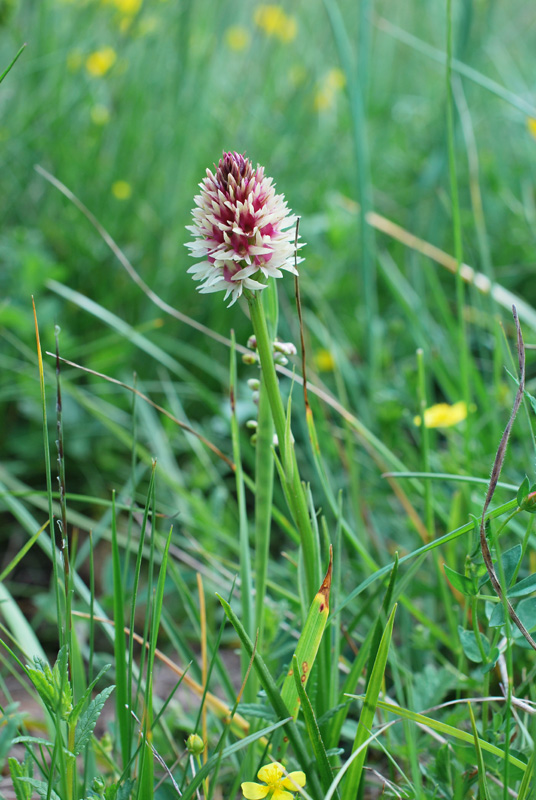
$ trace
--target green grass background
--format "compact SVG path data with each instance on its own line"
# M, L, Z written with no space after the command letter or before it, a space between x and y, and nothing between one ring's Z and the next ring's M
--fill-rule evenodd
M220 295L199 295L186 271L192 262L184 246L197 184L225 150L235 150L264 165L300 219L305 261L300 270L310 379L325 386L407 469L487 478L517 387L504 370L517 371L510 312L471 287L457 303L455 277L427 257L360 223L358 204L367 191L369 208L452 255L456 251L449 171L445 66L425 50L446 53L447 11L442 2L340 2L343 38L334 35L327 3L297 0L282 7L296 21L296 37L286 43L255 25L255 2L146 0L127 26L116 6L89 0L22 0L0 5L0 63L6 66L24 41L27 47L0 89L0 481L39 520L46 506L40 399L31 299L34 295L44 349L54 349L54 326L59 324L62 356L131 384L136 373L139 388L178 417L193 424L228 455L231 451L227 348L163 313L138 289L81 212L33 168L38 163L62 182L94 213L154 292L180 311L244 345L252 330L239 305L226 310ZM454 141L463 260L535 307L536 137L528 121L535 114L533 35L536 11L530 2L489 3L453 2L454 57L474 71L472 79L453 73ZM145 500L152 456L157 458L157 508L175 519L175 544L204 567L212 623L220 615L212 590L230 585L239 557L234 479L224 465L148 406L118 387L65 367L63 417L68 491L85 497L68 503L72 525L109 541L111 489L124 502ZM405 585L404 592L445 635L450 647L401 607L396 622L398 648L393 679L400 702L419 711L444 694L440 686L476 692L483 679L462 656L455 626L467 625L468 609L451 591L430 558ZM381 566L417 548L423 541L369 452L332 407L312 401L328 476L334 495L342 489L344 513L362 549ZM433 538L453 529L481 511L486 486L442 480L427 484L404 479L400 483ZM13 594L22 598L46 648L55 641L48 571L31 555L6 583ZM273 530L269 577L275 600L267 612L274 643L273 664L290 646L275 635L284 608L296 606L295 572L280 552L296 549L282 520ZM461 401L464 392L459 310L465 323L470 414L467 423L431 434L424 452L421 430L412 422L424 391L427 403ZM301 391L293 387L294 429L302 471L333 535L336 520L310 456ZM518 418L503 480L516 486L535 473L533 424L529 407ZM20 520L1 498L0 543L13 555L26 539ZM291 279L280 280L281 337L299 343ZM374 620L381 601L374 588L363 603L351 605L353 631L360 641ZM372 572L350 545L342 576L343 597ZM395 742L419 794L418 759L427 748L416 733L410 745ZM473 543L470 537L445 546L437 560L461 572ZM256 414L246 382L256 371L239 363L238 414L241 423ZM88 55L111 46L118 60L104 76L92 76L85 67ZM345 87L334 91L328 108L319 108L316 99L333 69L347 70ZM234 25L247 31L248 45L238 52L229 46L226 32ZM242 456L246 472L253 473L254 453L242 423ZM54 418L53 361L45 356L50 419ZM102 599L111 612L110 559L105 558ZM319 373L314 356L325 349L333 355L333 370ZM512 524L505 549L523 538L526 521ZM532 667L531 655L523 652L516 663L516 681ZM536 569L530 537L520 578ZM122 201L111 190L116 181L127 181L133 194ZM528 390L534 394L534 355L527 351ZM97 106L110 113L107 124L96 124L91 114ZM524 320L525 341L535 342L536 327ZM170 590L169 610L180 614L180 604ZM499 490L497 501L511 500L513 490ZM416 349L423 349L420 390ZM276 506L286 513L283 497L276 488ZM80 567L88 552L81 533ZM193 592L193 571L185 578Z

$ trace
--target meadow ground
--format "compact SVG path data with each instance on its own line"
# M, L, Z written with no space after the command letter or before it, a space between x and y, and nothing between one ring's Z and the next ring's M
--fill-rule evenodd
M0 0L0 71L26 46L0 85L0 420L0 797L121 800L131 798L314 798L536 798L534 710L536 566L533 520L536 306L536 105L533 46L536 7L526 0L505 3L296 0L278 5L220 0ZM263 166L299 220L301 325L293 276L287 271L259 295L244 295L228 309L222 293L200 294L190 274L191 210L208 166L214 173L223 152L236 152ZM506 451L498 447L517 400L520 404ZM31 297L40 333L41 366ZM305 362L310 392L301 389Z

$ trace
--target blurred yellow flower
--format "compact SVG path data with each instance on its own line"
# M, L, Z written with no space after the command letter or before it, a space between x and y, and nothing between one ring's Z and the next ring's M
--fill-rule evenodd
M285 43L289 43L294 40L297 34L297 22L295 18L287 15L282 7L277 5L260 5L256 10L254 16L255 24L268 36L275 36Z
M528 118L527 121L527 125L528 129L532 136L536 139L536 119L534 118Z
M130 198L132 194L132 188L130 184L126 181L122 180L115 181L112 186L112 193L116 199L121 200L126 200Z
M339 68L332 68L325 74L320 82L314 97L313 105L315 110L319 112L326 111L334 107L337 93L343 89L346 83L346 79L344 73Z
M75 72L79 70L82 65L83 61L83 55L81 51L76 49L70 51L67 55L67 67L71 72Z
M456 425L466 419L467 415L467 406L465 402L461 401L451 405L444 403L436 404L424 410L424 424L427 428L450 427ZM419 427L422 422L420 415L414 418L414 424Z
M335 362L334 358L332 354L329 350L325 349L321 349L315 353L314 358L314 362L317 369L322 372L326 372L333 371L335 366Z
M346 84L346 78L344 73L341 69L337 68L333 68L328 71L325 77L325 84L331 88L335 90L340 90L344 88Z
M137 14L140 9L142 5L143 0L114 0L114 4L121 13L133 15Z
M99 104L92 107L90 111L90 116L92 121L95 125L102 126L106 125L109 121L110 117L110 112L108 108L103 105Z
M86 70L93 76L98 77L102 77L110 70L117 60L117 55L115 51L112 47L106 47L92 53L86 60Z
M225 42L230 49L234 51L239 52L247 48L250 43L250 34L247 29L241 26L231 26L225 30Z

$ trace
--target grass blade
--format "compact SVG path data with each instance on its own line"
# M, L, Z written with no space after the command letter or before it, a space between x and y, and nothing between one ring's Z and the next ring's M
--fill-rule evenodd
M386 666L393 629L395 615L397 606L395 604L389 618L380 643L368 685L353 746L352 753L362 748L358 757L354 759L348 771L342 794L342 800L353 800L358 797L359 788L361 781L367 749L362 746L369 736L372 728L376 709L379 704L378 700Z

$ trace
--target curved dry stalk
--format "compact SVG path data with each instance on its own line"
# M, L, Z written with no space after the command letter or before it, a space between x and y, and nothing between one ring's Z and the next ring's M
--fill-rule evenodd
M204 444L219 458L226 462L231 469L235 472L235 464L216 446L205 437L185 423L181 421L164 408L157 404L146 395L137 389L115 378L83 366L57 355L56 359L74 368L103 379L128 390L146 402L156 410L166 416L183 430L195 436ZM53 356L55 355L47 350L46 355Z
M532 648L536 651L536 643L517 615L509 600L504 597L500 583L495 572L485 530L485 515L492 499L499 479L507 448L508 442L512 427L523 398L525 387L525 348L516 308L512 305L512 311L517 333L517 345L519 370L520 374L518 388L509 420L502 435L493 466L480 523L480 542L483 559L492 585L500 601L505 605L512 620Z

